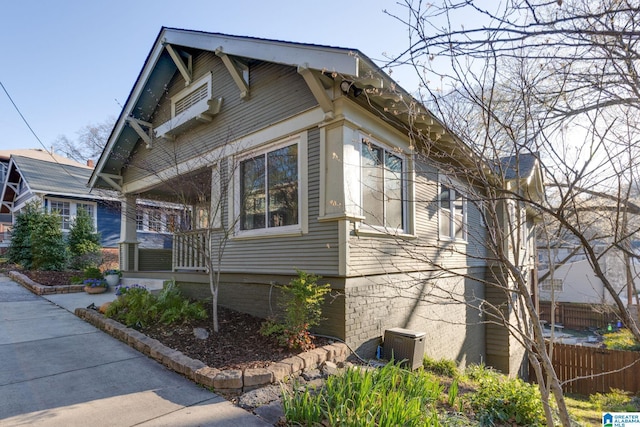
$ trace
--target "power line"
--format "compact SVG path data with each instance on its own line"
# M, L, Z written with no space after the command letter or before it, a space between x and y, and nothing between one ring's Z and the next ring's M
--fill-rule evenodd
M28 128L39 143L43 148L46 153L48 153L54 162L61 166L63 171L74 179L78 179L66 169L65 166L56 159L52 152L49 151L35 132L20 110L4 85L0 80L0 85L10 101L14 108L20 116Z
M10 101L17 112L33 135L43 148L48 152L47 148L46 147L32 128L18 107L1 81L0 80L0 85Z

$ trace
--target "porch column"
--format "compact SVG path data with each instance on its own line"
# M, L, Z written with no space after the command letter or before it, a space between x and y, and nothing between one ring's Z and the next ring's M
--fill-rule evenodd
M137 197L134 195L125 195L121 200L121 227L119 247L120 257L120 269L123 271L138 271L138 245L136 225L136 213Z

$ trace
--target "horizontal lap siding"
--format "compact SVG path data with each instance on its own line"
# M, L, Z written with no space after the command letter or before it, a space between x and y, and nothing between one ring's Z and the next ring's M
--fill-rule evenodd
M125 182L132 182L154 174L163 169L175 167L176 163L191 159L196 159L204 153L285 119L317 106L316 102L303 79L294 68L271 63L255 63L250 66L250 93L247 99L240 98L240 91L219 58L212 53L205 52L195 57L194 64L194 80L211 71L213 72L213 98L223 97L222 109L209 124L200 124L181 135L173 142L156 140L152 149L146 149L144 143L140 141L131 161L132 166L124 172ZM158 126L168 120L167 111L170 111L170 97L186 87L181 76L177 73L170 85L167 93L161 100L153 119L154 126Z
M323 275L336 275L338 271L338 230L335 222L318 222L319 210L319 180L320 176L319 155L319 129L312 129L308 134L309 181L308 202L309 210L308 214L309 228L308 234L290 237L275 237L247 240L231 240L227 246L224 257L223 271L242 271L260 273L289 274L299 269Z
M418 238L398 238L391 236L351 236L349 243L349 265L351 276L429 270L443 267L451 268L481 267L485 265L486 249L486 228L481 226L479 209L469 200L467 206L468 243L456 243L438 240L439 227L438 188L438 172L436 168L423 164L416 164L415 197L415 233Z

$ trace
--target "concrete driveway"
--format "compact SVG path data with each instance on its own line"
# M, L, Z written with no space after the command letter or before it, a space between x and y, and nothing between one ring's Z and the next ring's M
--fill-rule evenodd
M84 294L48 295L49 300L35 295L0 273L0 426L234 426L270 426L266 422L168 369L78 318L70 312L77 307L84 307L91 303ZM110 296L103 295L96 299L96 305Z

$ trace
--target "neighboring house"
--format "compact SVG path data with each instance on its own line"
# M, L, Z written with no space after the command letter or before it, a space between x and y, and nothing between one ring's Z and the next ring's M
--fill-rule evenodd
M540 262L539 277L540 300L564 303L599 304L613 305L614 301L611 295L604 287L603 283L596 275L589 261L577 245L563 244L565 245L555 245L551 248L538 248L538 254ZM612 247L604 253L605 244L593 244L599 258L600 267L618 295L621 299L631 305L635 304L635 293L631 301L628 301L627 272L625 257L621 250ZM632 260L629 264L629 273L634 283L636 289L640 289L640 265ZM638 241L632 243L632 250L638 254ZM551 272L549 268L550 263L556 265Z
M15 221L15 217L28 203L38 201L47 212L56 212L60 215L62 232L68 232L79 209L84 209L93 219L95 229L100 233L102 246L117 259L121 222L121 203L116 191L108 190L91 190L86 186L94 168L61 156L37 149L0 151L0 161L5 172L0 190L0 214L6 222L8 228ZM153 218L158 215L166 215L166 206L148 201L139 207L138 217L140 233L139 237L143 247L160 248L171 248L172 235L166 228L156 227ZM168 212L182 212L173 206ZM7 239L4 243L7 247L11 240Z
M90 187L116 190L124 196L120 263L127 280L174 278L186 292L204 297L210 295L205 262L194 248L206 241L207 229L213 230L213 249L228 235L219 265L222 273L219 304L263 317L271 316L277 292L272 285L287 283L298 269L321 275L333 288L333 297L325 304L320 332L341 338L361 356L373 356L385 330L396 327L426 332L426 353L435 358L446 357L463 364L484 362L514 376L525 366L524 351L503 326L485 326L479 305L485 295L497 306L512 308L509 292L487 292L482 281L500 269L485 262L484 234L488 231L477 203L467 200L463 186L438 159L418 159L407 131L408 124L432 138L435 150L452 150L461 146L455 137L372 62L357 50L165 28L160 31L90 179ZM168 271L151 270L140 264L139 237L131 214L138 197L152 197L169 201L188 200L194 214L190 233L175 232L172 264ZM518 263L530 279L535 259L530 214L514 204L512 211L527 240ZM542 191L536 159L527 170L512 174L511 183L528 186L526 191ZM458 302L437 303L440 290L461 295ZM427 263L405 256L404 244L412 246ZM435 264L443 265L457 274L444 274Z

